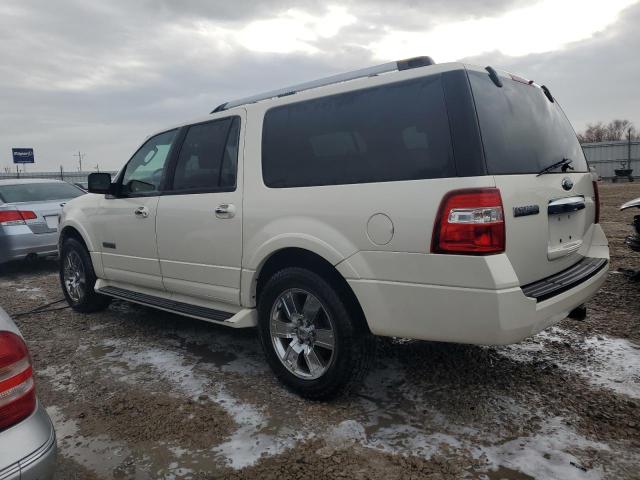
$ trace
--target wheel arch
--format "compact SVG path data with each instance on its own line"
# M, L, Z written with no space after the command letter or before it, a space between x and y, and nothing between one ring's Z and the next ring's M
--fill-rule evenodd
M88 251L90 251L89 247L87 243L82 235L78 229L70 225L66 225L61 231L59 237L59 250L60 250L64 241L68 238L73 238L77 240L83 244Z
M358 322L358 326L370 332L362 307L354 292L344 277L332 263L317 253L303 248L295 247L287 247L274 252L264 260L256 271L251 286L252 290L251 297L257 305L261 293L268 280L277 272L288 267L299 267L307 269L319 275L330 283L336 290L345 303L352 317Z
M83 227L75 222L70 222L66 221L64 225L60 231L59 240L59 246L61 246L63 241L67 238L71 237L75 238L83 244L91 254L91 252L97 251L90 237Z
M88 236L84 235L82 231L74 225L66 224L60 232L58 243L58 248L60 255L62 252L62 246L64 241L69 238L73 238L80 242L86 248L92 263L93 269L98 278L102 277L103 272L101 259L99 251L97 253L88 239Z

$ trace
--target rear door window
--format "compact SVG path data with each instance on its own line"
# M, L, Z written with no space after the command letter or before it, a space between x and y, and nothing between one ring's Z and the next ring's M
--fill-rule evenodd
M265 115L263 131L262 168L265 185L273 188L397 181L447 177L456 175L441 76L434 76L300 102L270 109Z
M0 201L7 203L32 202L63 200L75 198L86 193L74 186L67 183L59 182L53 182L51 183L29 183L0 186Z
M469 77L475 101L485 153L488 173L496 175L505 174L523 174L536 173L545 167L564 158L570 158L575 171L587 172L587 164L574 130L557 101L551 102L545 95L541 88L514 80L508 77L501 77L503 87L499 88L492 82L487 73L469 71Z
M190 126L180 150L175 169L172 191L215 191L221 189L235 188L236 181L239 134L240 120L238 116Z

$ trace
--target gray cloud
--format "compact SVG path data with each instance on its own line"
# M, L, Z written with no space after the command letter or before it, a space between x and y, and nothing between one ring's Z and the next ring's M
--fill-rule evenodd
M10 148L14 146L35 146L38 169L74 168L73 153L80 149L86 153L86 164L115 169L122 165L140 141L156 129L209 112L214 106L229 99L372 64L371 52L361 47L375 41L386 28L421 31L441 21L493 15L523 4L520 0L452 1L440 0L426 3L407 0L394 3L377 0L344 3L359 21L342 29L339 35L313 42L322 54L259 54L235 45L229 46L196 30L204 24L232 30L241 28L249 21L269 17L293 7L312 14L324 15L327 8L310 1L240 2L193 0L181 3L168 0L137 2L90 2L75 0L56 2L41 1L4 3L0 7L0 84L3 100L0 110L0 167L11 165ZM638 97L634 97L640 67L633 59L632 48L640 46L639 35L634 28L640 18L640 7L629 8L621 20L604 33L558 52L514 58L492 53L468 60L474 63L499 65L549 85L577 126L582 127L586 122L622 116L634 119L638 111Z
M625 10L614 28L596 35L590 40L576 43L561 51L518 57L508 57L498 54L489 54L463 60L480 65L496 65L534 80L538 83L547 85L559 100L576 129L581 130L588 123L611 120L615 118L626 118L636 122L636 126L640 129L640 96L638 92L640 77L640 64L637 60L637 53L640 46L640 31L637 27L640 22L640 4Z

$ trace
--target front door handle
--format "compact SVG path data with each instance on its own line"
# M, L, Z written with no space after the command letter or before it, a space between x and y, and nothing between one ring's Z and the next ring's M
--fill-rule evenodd
M146 218L149 216L149 212L147 208L147 207L142 206L137 208L136 208L134 212L135 215L142 218Z
M236 209L233 204L224 204L220 204L215 210L216 217L223 219L227 219L235 217Z

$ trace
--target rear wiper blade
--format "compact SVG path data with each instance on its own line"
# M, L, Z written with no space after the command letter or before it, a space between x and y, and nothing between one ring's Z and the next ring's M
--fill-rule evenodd
M562 167L562 172L566 172L567 168L572 170L575 169L571 166L572 160L568 158L563 158L563 159L548 166L542 169L537 175L538 176L542 175L549 172L555 168Z

